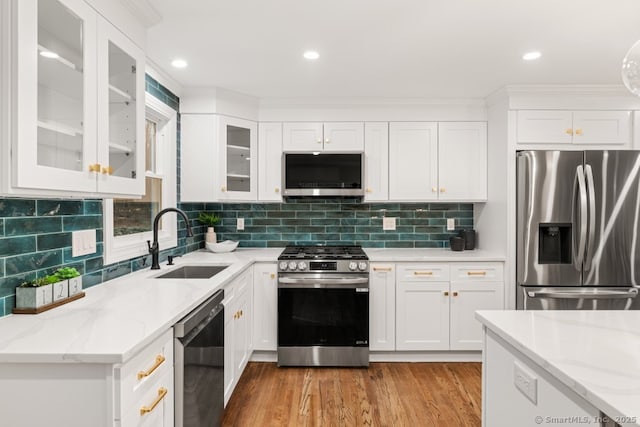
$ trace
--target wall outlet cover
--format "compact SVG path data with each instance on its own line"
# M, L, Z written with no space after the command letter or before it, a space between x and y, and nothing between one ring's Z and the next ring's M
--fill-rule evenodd
M451 231L455 230L455 218L448 218L447 221L447 231Z
M534 373L531 372L519 363L516 361L514 361L514 383L517 389L521 391L533 404L537 404L537 379Z
M244 230L244 218L237 218L237 230L240 231Z
M394 217L383 217L383 230L396 230L396 218Z
M76 257L94 253L96 252L96 229L90 229L88 230L84 230L76 231L72 232L72 257Z

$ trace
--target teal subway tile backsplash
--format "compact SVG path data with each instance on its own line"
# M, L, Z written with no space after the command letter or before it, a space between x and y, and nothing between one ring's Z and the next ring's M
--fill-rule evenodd
M24 236L18 237L4 238L0 239L0 257L20 254L34 252L36 249L36 236Z
M37 216L44 216L67 215L82 215L84 212L84 203L79 200L67 201L69 200L38 200L36 204L37 208Z
M28 235L44 233L57 232L62 231L62 220L58 217L27 217L23 218L5 218L5 236L11 236Z
M36 207L36 200L14 199L0 199L0 217L9 217L30 216L34 215Z

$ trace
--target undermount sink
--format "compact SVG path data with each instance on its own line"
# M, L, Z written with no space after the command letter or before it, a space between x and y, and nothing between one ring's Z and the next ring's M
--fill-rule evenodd
M188 265L182 266L155 277L158 279L209 279L222 271L228 267L228 265Z

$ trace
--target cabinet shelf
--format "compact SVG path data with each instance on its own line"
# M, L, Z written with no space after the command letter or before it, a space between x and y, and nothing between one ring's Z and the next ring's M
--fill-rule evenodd
M121 144L113 142L109 142L109 152L116 153L123 153L127 154L133 152L133 149L128 146Z
M47 129L48 130L59 133L74 137L83 134L83 130L80 128L76 128L72 126L58 122L54 121L38 121L37 124L39 128Z
M82 71L80 66L76 65L74 62L67 59L61 56L56 56L58 57L53 57L51 58L47 57L45 58L52 61L56 61L58 63L63 65L72 70L81 72ZM38 51L39 53L44 52L53 52L53 51L41 45L38 45Z
M243 146L235 145L228 144L227 147L229 150L234 151L249 152L251 148Z
M122 90L115 86L110 84L109 89L111 93L116 95L116 97L115 101L126 102L132 101L133 99L131 95Z
M249 179L250 177L250 175L244 174L237 174L229 173L226 175L228 178L237 179Z

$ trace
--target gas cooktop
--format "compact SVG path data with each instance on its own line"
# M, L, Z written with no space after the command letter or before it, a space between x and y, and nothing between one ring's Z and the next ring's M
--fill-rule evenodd
M361 246L355 245L334 246L330 245L325 246L321 245L316 246L312 245L304 246L306 245L296 246L285 246L285 248L278 258L279 260L300 259L312 259L335 260L367 260L368 258Z

